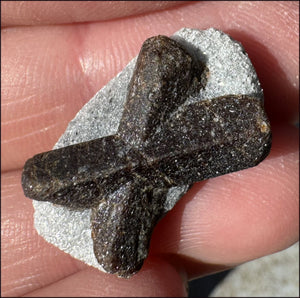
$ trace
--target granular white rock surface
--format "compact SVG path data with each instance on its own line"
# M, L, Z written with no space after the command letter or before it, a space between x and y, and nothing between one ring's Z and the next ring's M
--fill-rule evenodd
M190 98L186 101L196 101L231 94L244 94L263 99L263 93L258 78L249 58L241 44L222 32L212 28L202 31L184 28L171 36L182 44L200 60L204 62L209 70L209 74L205 88L201 90L197 97ZM127 87L134 69L136 58L134 58L123 70L105 86L83 107L69 124L66 130L54 147L54 149L77 143L94 139L113 134L117 131L127 93ZM34 218L35 227L39 234L46 240L72 256L90 265L102 270L93 253L93 245L91 237L90 220L90 210L82 211L71 211L65 207L54 205L48 202L32 201L35 209ZM170 210L186 190L186 187L170 189L165 209Z

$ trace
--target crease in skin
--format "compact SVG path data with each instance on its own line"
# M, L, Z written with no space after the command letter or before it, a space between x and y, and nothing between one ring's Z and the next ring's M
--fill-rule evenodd
M3 102L1 104L2 109L7 107L9 108L11 105L15 105L18 106L18 105L27 101L31 101L29 100L36 98L36 94L34 93L35 94L28 95L18 100L9 101ZM10 107L13 109L15 109L15 107ZM5 97L4 95L2 98ZM7 89L7 84L6 87Z
M31 137L42 132L46 132L48 130L58 126L58 124L56 123L51 125L50 125L46 127L40 128L36 130L29 133L12 138L5 140L2 141L2 144L10 144L8 143L13 142L30 137Z
M38 113L32 114L29 116L27 116L19 118L12 120L5 121L1 123L2 125L15 124L19 123L19 122L31 120L31 119L36 118L42 117L42 116L50 114L57 111L61 113L63 112L65 105L66 104L61 104L61 105L53 107L48 110L42 111Z
M9 284L10 287L9 288L4 290L5 291L1 291L1 294L5 297L9 297L9 296L13 297L19 295L19 292L21 295L26 294L27 294L27 292L23 293L23 289L28 289L28 283L27 283L20 285L15 285L19 282L17 282Z
M5 266L3 266L3 270L4 269L10 268L22 265L25 265L27 263L29 264L33 262L33 260L38 260L39 258L39 256L36 256L32 255L24 258L23 256L20 260L12 262L13 263L8 264ZM39 276L39 274L36 275Z
M14 189L19 188L19 184L13 183L9 183L5 185L5 188L2 188L1 191L1 195L6 197L9 196L5 193L8 193L10 198L12 196L16 197L14 196L17 196L15 194L11 194L12 190L16 190ZM6 180L7 181L2 180L2 184L3 182L4 184L8 181Z

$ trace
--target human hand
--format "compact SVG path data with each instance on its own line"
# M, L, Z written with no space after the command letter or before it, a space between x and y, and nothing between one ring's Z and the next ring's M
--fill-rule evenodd
M299 239L298 165L298 130L293 123L297 122L298 108L299 51L298 40L298 2L194 2L190 3L158 2L2 2L2 70L1 74L2 116L2 251L2 296L182 296L186 294L185 285L188 279L226 269L252 259L284 249ZM120 279L112 275L105 274L74 259L47 242L36 233L33 224L33 208L30 200L24 197L21 185L21 171L26 160L35 154L51 149L70 121L85 103L138 53L142 42L148 37L160 34L171 35L182 27L204 29L210 27L221 29L243 44L256 69L264 91L266 112L270 118L273 134L273 143L270 155L256 167L197 183L178 203L155 228L151 243L150 254L141 271L129 280Z

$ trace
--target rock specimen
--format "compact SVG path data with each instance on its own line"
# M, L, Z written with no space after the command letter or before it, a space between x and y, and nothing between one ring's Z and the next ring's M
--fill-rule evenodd
M105 134L104 128L98 138L39 154L28 160L24 167L22 182L25 195L35 200L46 201L60 205L82 215L89 216L84 209L91 209L91 232L95 257L105 271L123 277L129 277L140 269L147 255L152 230L156 224L194 182L254 166L260 162L268 155L271 144L271 133L269 123L263 109L262 93L257 82L252 93L228 93L218 94L218 86L213 86L215 97L206 90L216 77L204 52L199 53L199 49L187 44L186 40L157 36L145 40L138 57L132 77L128 86L128 92L116 131ZM211 34L226 35L214 29L209 29ZM255 75L248 70L248 79ZM56 243L51 237L46 237L48 241ZM201 31L191 30L191 35ZM198 98L208 93L207 98ZM103 109L101 117L106 113ZM230 41L236 46L236 42Z

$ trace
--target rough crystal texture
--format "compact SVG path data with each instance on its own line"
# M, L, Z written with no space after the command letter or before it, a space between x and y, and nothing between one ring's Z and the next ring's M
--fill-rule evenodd
M103 196L100 204L94 206L91 215L93 230L92 235L94 242L92 242L89 218L90 210L78 211L46 202L35 201L35 225L38 231L47 240L65 251L89 264L109 272L115 272L121 276L127 276L138 270L147 254L147 247L152 228L157 221L166 211L171 209L189 186L188 184L165 188L160 183L178 184L182 172L187 166L192 168L196 161L192 157L195 147L201 143L197 157L196 166L211 168L204 174L193 170L191 175L187 174L182 182L191 183L205 176L209 177L239 169L236 163L230 164L229 160L236 161L241 158L242 169L251 156L255 156L255 148L260 151L248 166L254 165L264 158L269 149L270 139L269 124L261 108L263 96L254 68L240 44L218 30L212 29L201 31L190 29L183 29L172 37L181 43L175 50L188 60L193 61L185 63L192 81L186 80L184 84L189 91L182 106L178 109L173 107L162 111L161 116L151 118L147 112L142 123L152 124L151 133L139 135L138 140L146 136L150 140L139 143L139 155L132 154L133 159L123 162L123 169L129 169L131 165L139 164L140 172L133 171L135 178L121 181L122 186ZM122 133L122 125L120 124L127 92L127 88L135 64L134 60L114 79L98 92L95 96L76 116L56 146L60 147L109 135L116 134L120 123L119 135L122 139L129 133ZM138 217L129 225L124 224L124 217L119 217L114 221L110 220L104 221L102 217L106 213L110 219L115 215L111 207L114 199L119 198L120 203L125 197L130 204L119 204L121 214L127 214L134 211L143 219L143 212L153 212L149 219L138 232ZM242 138L237 137L238 133L228 133L234 117L249 130L249 138L257 138L256 147L251 151L252 144L245 137L246 147L242 143ZM164 133L176 148L176 134L185 135L181 139L188 151L177 150L175 156L160 137ZM196 135L199 129L207 131L203 136L207 142L218 139L215 145L210 151L201 142L199 138L185 137ZM139 187L149 180L154 184L158 183L159 187L153 188L153 185L147 185L142 193L133 185L139 180ZM158 152L157 147L152 145L156 141L162 142L161 148L165 149L165 155ZM246 106L248 110L244 118L239 116L240 105ZM145 162L155 170L151 176L143 168ZM184 115L191 115L200 127L195 127ZM136 242L138 238L139 249L132 250L130 241ZM149 106L147 111L154 111L154 115L159 115L157 107ZM223 108L213 99L222 95ZM178 117L186 120L185 125L179 124L174 119ZM72 200L73 194L67 198L58 197L65 203ZM112 148L118 148L118 142L114 136ZM233 112L235 116L227 121L227 114ZM130 235L129 240L122 238L123 232ZM105 249L110 252L109 257L104 258ZM193 111L201 111L201 119L197 119L198 114ZM84 165L79 172L88 173ZM116 234L113 241L110 235L114 230ZM97 258L101 265L99 266L93 252L93 246ZM238 139L239 145L235 146L235 139L232 134ZM123 171L118 162L117 172ZM151 209L156 200L159 206ZM233 146L231 151L221 148ZM221 117L215 117L215 111L219 112ZM148 203L149 195L152 199L152 205ZM140 202L133 199L137 196L141 198ZM182 104L182 97L178 97L179 104ZM226 168L221 165L227 160ZM100 151L105 149L102 143ZM102 172L106 166L104 161ZM158 124L164 122L164 127ZM226 137L220 137L225 132ZM176 70L176 63L172 67ZM214 156L211 160L207 156ZM216 162L211 161L217 157ZM158 88L158 93L163 89ZM219 149L222 154L218 154ZM174 157L179 154L179 158ZM174 44L171 40L170 45Z
M102 200L98 206L92 209L91 224L92 222L92 237L94 241L94 250L97 260L107 272L114 273L121 277L127 277L137 272L142 266L144 259L147 257L149 244L152 231L155 225L164 213L164 202L166 198L167 189L156 189L152 187L141 187L140 181L132 181L123 185L115 192L107 196L107 199Z
M119 128L118 133L125 141L135 147L139 146L154 132L156 127L165 121L171 112L186 100L188 92L195 76L193 72L193 61L189 54L176 42L169 38L162 36L158 36L149 39L144 42L138 57L135 68L134 74L129 85L128 96Z

